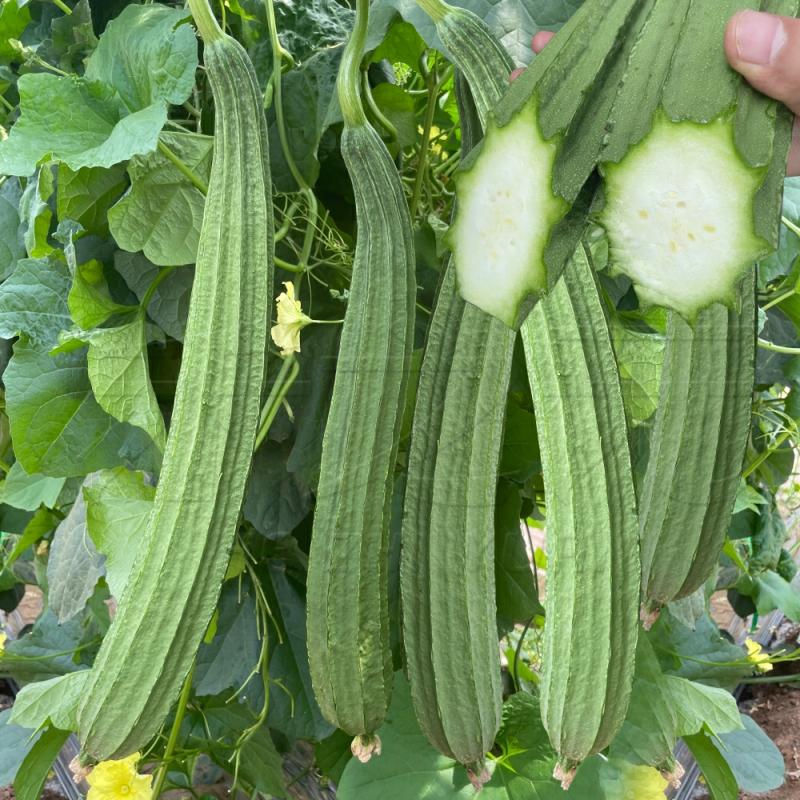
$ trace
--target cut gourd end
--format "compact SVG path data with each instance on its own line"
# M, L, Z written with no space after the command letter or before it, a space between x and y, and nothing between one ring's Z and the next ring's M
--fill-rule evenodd
M704 125L688 122L674 122L661 116L649 134L618 164L604 164L606 202L600 220L609 235L612 265L630 277L642 302L672 308L692 322L699 311L715 302L733 305L736 285L743 273L770 250L768 244L755 233L753 207L764 176L764 169L748 167L735 148L732 122L724 118Z

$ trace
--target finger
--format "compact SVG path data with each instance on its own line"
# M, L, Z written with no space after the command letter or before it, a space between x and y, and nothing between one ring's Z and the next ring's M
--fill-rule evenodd
M532 48L536 54L540 53L555 34L549 31L539 31L532 39Z
M525 70L524 66L520 68L517 68L512 71L509 77L509 82L514 82L512 81L516 80Z
M796 114L800 114L800 20L754 11L744 11L735 15L728 24L725 37L725 49L730 64L738 71L756 88L768 95L783 102Z
M796 117L793 132L793 139L788 159L787 174L792 177L800 176L800 119Z

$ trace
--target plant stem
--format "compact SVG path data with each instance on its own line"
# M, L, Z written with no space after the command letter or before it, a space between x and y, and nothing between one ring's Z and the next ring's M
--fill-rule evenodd
M0 94L0 103L10 112L14 112L15 108L4 96Z
M782 216L782 223L794 233L798 236L800 236L800 228L785 216Z
M163 155L205 196L208 192L208 185L173 151L159 138L158 145L158 150Z
M146 311L153 296L159 285L173 272L179 267L175 266L172 266L170 267L162 268L152 282L146 291L140 304L140 308L144 311Z
M362 73L363 95L366 100L368 109L378 124L385 129L389 136L390 141L397 141L398 137L398 132L396 128L384 114L378 106L374 98L369 82L368 72L365 69Z
M194 661L184 682L178 702L175 716L166 747L162 764L159 768L152 794L153 800L158 800L164 785L172 755L175 749L191 691L195 666Z
M271 82L279 139L283 155L292 176L306 201L308 209L308 219L299 264L304 272L307 268L315 236L318 216L318 203L315 195L298 168L289 145L282 101L282 66L284 57L288 55L281 45L278 35L273 0L264 0L269 33L273 56L273 66Z
M796 294L796 290L794 288L779 295L761 307L764 312L775 306L788 299Z
M773 446L761 453L743 472L742 477L746 479L748 477L757 469L788 439L792 436L793 431L786 431L777 438Z
M283 400L294 382L299 372L299 365L293 356L289 356L284 361L262 411L259 429L256 439L254 451L258 449L266 437Z
M52 0L53 4L58 8L65 14L70 16L72 13L72 9L67 6L62 0Z
M759 337L758 342L758 346L765 350L778 353L792 355L800 355L800 348L781 346L768 341Z

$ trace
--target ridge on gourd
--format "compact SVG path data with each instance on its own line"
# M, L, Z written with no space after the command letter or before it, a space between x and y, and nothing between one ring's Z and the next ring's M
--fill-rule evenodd
M581 245L566 267L561 281L533 310L521 329L535 410L544 477L547 515L548 575L541 694L542 718L559 759L555 774L567 789L579 763L608 746L624 722L631 693L637 641L640 582L638 522L623 400L611 337L586 249Z
M669 315L667 340L658 407L651 440L651 452L640 501L640 514L644 602L641 615L646 627L652 626L663 604L690 594L702 585L716 566L730 523L751 423L751 400L755 380L756 316L754 272L744 278L739 291L740 310L727 309L717 303L699 313L693 330L675 311Z
M734 305L737 285L746 269L777 246L785 164L791 137L792 117L787 109L757 92L728 65L722 46L725 28L733 13L749 7L792 16L798 12L798 0L722 0L710 4L686 0L656 0L649 5L607 122L609 131L600 160L605 183L605 204L599 218L609 235L612 265L631 277L641 301L675 309L692 322L700 310L716 302Z
M143 749L161 727L185 679L214 610L235 535L256 436L264 377L272 288L273 224L268 139L261 95L252 65L243 48L220 30L205 0L189 0L189 6L205 45L205 67L216 105L214 157L200 238L181 369L160 478L143 545L110 629L102 643L77 714L84 761L120 758Z
M355 737L352 751L364 761L381 747L374 733L386 716L393 674L389 641L387 560L392 480L402 421L413 339L416 286L412 227L405 195L394 162L380 137L368 122L360 100L360 68L367 29L369 0L358 0L355 26L344 52L337 84L344 122L341 151L353 185L358 229L349 299L342 333L332 400L324 435L321 466L309 560L307 616L309 661L314 692L325 718Z
M424 733L439 750L465 764L476 786L486 779L484 760L499 728L502 707L496 625L493 566L494 495L502 437L505 405L515 334L503 324L474 307L466 305L456 291L454 266L450 259L437 295L420 373L411 442L402 531L401 572L405 647L414 708ZM470 12L458 10L455 23L448 10L443 23L437 20L437 30L466 81L458 79L460 108L467 123L462 134L462 150L468 150L477 138L490 110L504 90L513 64L482 22ZM440 3L420 3L429 10Z
M459 290L463 298L512 327L516 326L530 295L539 296L554 285L570 252L554 246L554 235L594 170L604 137L605 113L610 106L632 36L624 36L629 26L636 24L641 0L587 0L525 72L509 88L487 122L484 140L458 170L456 179L457 211L449 236L457 271ZM444 46L454 49L440 32ZM474 59L481 54L466 53Z

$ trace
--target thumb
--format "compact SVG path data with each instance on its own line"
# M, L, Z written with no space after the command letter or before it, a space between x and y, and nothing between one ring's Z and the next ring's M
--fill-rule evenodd
M748 10L734 15L727 27L725 38L725 50L732 67L742 74L755 88L784 103L796 114L800 114L800 20L776 15Z

